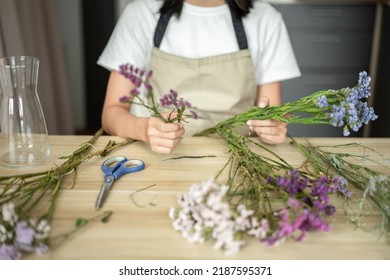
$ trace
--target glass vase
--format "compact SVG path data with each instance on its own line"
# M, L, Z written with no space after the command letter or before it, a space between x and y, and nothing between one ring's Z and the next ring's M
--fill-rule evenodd
M27 167L42 164L48 157L50 152L48 136L46 124L43 112L37 92L37 86L39 66L39 59L27 56L10 57L0 58L0 95L1 99L0 108L0 165L7 167Z

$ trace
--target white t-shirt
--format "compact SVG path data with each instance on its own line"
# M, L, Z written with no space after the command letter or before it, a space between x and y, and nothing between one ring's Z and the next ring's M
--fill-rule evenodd
M227 4L215 7L205 7L195 6L184 2L182 13L180 17L172 16L160 46L161 51L188 58L200 58L235 52L239 49L232 22L231 13ZM256 73L257 84L263 84L298 77L300 73L291 45L286 28L280 13L267 3L262 1L254 1L254 6L249 15L242 19ZM136 0L127 5L118 21L109 41L99 59L98 64L110 70L118 70L121 64L129 63L146 70L150 61L154 34L159 16L159 9L163 1L151 0Z

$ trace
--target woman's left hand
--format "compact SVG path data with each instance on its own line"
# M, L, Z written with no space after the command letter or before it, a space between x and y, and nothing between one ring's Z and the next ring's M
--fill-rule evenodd
M264 143L274 145L284 143L286 140L287 128L287 124L285 123L274 120L248 120L247 124L250 130L258 135L259 139ZM265 108L269 106L269 100L267 97L263 97L260 99L259 106L261 108Z

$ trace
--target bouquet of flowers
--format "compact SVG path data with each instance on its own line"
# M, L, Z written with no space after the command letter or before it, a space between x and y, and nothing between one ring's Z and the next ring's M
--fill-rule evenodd
M171 123L184 121L185 116L197 119L198 115L196 111L192 106L190 102L178 96L178 92L172 89L167 93L161 97L158 103L155 100L155 93L153 92L153 88L149 80L153 74L152 71L144 71L130 64L124 64L120 66L119 73L132 82L135 87L130 93L130 95L126 95L120 98L120 102L127 104L135 104L140 105L148 109L151 115L158 118L164 122ZM171 111L167 118L164 117L161 112L161 107ZM144 96L143 92L146 92L146 96Z
M173 220L173 225L189 242L202 242L208 239L215 239L215 248L221 248L228 254L237 252L244 243L245 237L254 237L261 242L271 245L277 244L289 238L301 241L309 231L330 231L330 219L337 209L330 203L331 195L345 200L347 218L361 227L360 219L367 213L365 207L368 198L376 204L376 209L383 215L382 232L388 234L390 230L389 208L390 204L388 175L384 175L357 163L350 163L345 159L353 155L343 155L327 152L318 147L300 145L292 138L293 146L303 153L308 160L302 168L296 169L264 145L242 136L236 132L235 128L246 124L247 120L258 120L273 119L288 123L311 124L325 124L342 127L344 136L348 136L350 129L357 131L363 125L377 118L373 109L368 106L366 100L370 95L370 78L366 72L360 72L357 86L350 88L320 91L301 99L278 106L263 108L255 107L218 124L197 134L203 136L216 133L226 141L231 153L230 161L225 168L228 169L228 178L225 184L217 184L217 178L193 185L187 194L180 196L178 200L179 207L171 209L169 217ZM366 174L374 175L378 183L373 187L368 187L374 179L367 179ZM349 211L351 203L357 204L360 213ZM250 146L256 146L262 151L261 155L253 152ZM318 153L316 158L313 154L313 148ZM336 158L341 166L336 167ZM361 199L355 199L360 193Z
M325 90L317 92L295 101L286 103L279 106L272 106L265 108L254 107L247 111L237 115L197 134L199 136L205 136L213 133L217 133L221 130L228 130L240 126L245 125L248 120L263 120L272 119L287 123L308 124L330 124L336 127L343 127L343 135L347 137L350 133L350 129L357 131L361 128L363 124L367 124L377 118L372 107L368 107L366 100L371 94L371 78L366 74L368 73L364 71L359 74L358 84L352 88L345 88L337 90Z
M173 222L173 227L178 231L190 242L203 242L209 239L215 240L215 248L223 249L228 254L237 252L245 243L245 237L253 237L262 242L271 245L278 244L290 237L301 242L308 232L330 231L330 220L337 209L330 202L332 196L339 197L351 205L353 192L358 189L363 195L358 201L359 209L366 208L365 198L375 202L383 217L382 229L387 233L390 229L390 219L389 215L390 199L389 195L378 194L378 188L368 187L366 177L355 178L353 173L364 171L379 178L382 191L388 188L388 178L368 168L350 164L341 160L342 156L324 151L318 147L300 145L292 138L293 146L303 153L308 159L303 167L298 169L292 167L282 158L263 145L240 135L235 128L246 124L247 120L260 120L273 119L287 123L310 124L325 124L342 127L344 136L349 136L350 130L358 131L362 126L377 118L372 107L368 106L366 100L370 95L370 85L371 79L366 72L361 72L356 87L319 91L296 101L265 108L254 107L201 132L196 136L205 136L216 133L226 141L232 156L224 169L228 170L228 178L224 185L217 182L223 170L214 178L192 186L187 193L180 196L178 200L179 207L170 209L169 216ZM152 73L143 71L125 63L119 71L136 86L129 96L122 97L121 102L139 104L149 109L152 115L166 122L181 121L181 117L188 108L193 117L197 117L190 103L178 97L178 93L172 90L161 99L159 103L154 102L153 88L148 81ZM177 118L164 120L159 110L163 106L173 106L172 113L177 112ZM312 148L316 151L319 158L340 158L339 162L344 164L346 168L332 168L334 162L321 161L312 155ZM360 226L357 221L367 213L362 210L358 215L349 211L347 217L351 221ZM148 98L145 102L139 95L142 88L146 89ZM253 152L250 146L256 146L263 151L261 155Z

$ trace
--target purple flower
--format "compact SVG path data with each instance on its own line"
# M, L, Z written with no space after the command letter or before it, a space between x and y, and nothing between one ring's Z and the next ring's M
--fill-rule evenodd
M332 205L327 205L324 210L325 214L329 216L331 216L336 212L336 208Z
M267 177L267 183L278 186L288 194L287 207L280 210L277 215L279 221L272 234L263 240L270 245L272 245L284 239L292 237L299 241L303 240L308 231L329 231L330 227L324 218L331 216L335 213L336 209L333 205L329 205L329 193L334 193L340 188L345 186L348 182L342 177L336 177L331 179L325 175L313 180L310 180L304 177L296 170L290 170L285 176Z
M328 186L329 186L330 182L327 176L321 176L321 177L314 180L311 189L311 194L314 196L319 196L328 194L328 193L330 190Z
M301 228L304 223L306 220L309 214L309 212L306 208L305 211L304 209L300 215L299 214L295 221L293 221L294 227L296 229L297 229Z
M344 186L345 187L348 183L348 182L344 177L340 176L338 177L334 177L332 180L332 182L336 185L338 186L336 187L340 187Z
M287 201L287 205L290 207L298 209L298 208L302 207L301 203L297 200L293 198L291 198Z
M352 89L347 95L346 102L349 103L356 103L359 98L359 94L358 90L354 89ZM347 87L346 92L348 92L349 88L348 89Z
M282 238L291 236L294 232L295 231L293 225L285 221L281 221L279 225L279 230L278 228L277 234L278 238Z
M330 228L329 224L324 221L321 217L316 214L312 213L310 213L307 220L305 221L305 225L302 226L307 230L322 231L326 232L330 230Z
M325 108L329 106L327 99L325 95L323 95L319 97L317 101L317 106L320 108Z
M147 72L129 64L123 64L119 66L119 73L132 82L137 88L141 87L142 84L146 84L146 83L150 86L148 82L151 76L152 76L152 72L151 71Z
M356 132L361 128L363 123L367 125L369 121L373 121L378 118L372 107L368 107L367 103L363 100L371 95L370 90L371 78L364 71L359 74L358 84L354 89L347 88L341 93L341 97L336 95L337 99L341 98L340 102L333 105L329 113L330 123L336 127L343 127L343 135L346 136L350 135L350 129ZM323 103L320 102L321 96L318 100L318 106Z
M192 108L192 107L191 103L182 98L179 98L178 93L174 90L171 89L170 92L165 94L160 100L160 105L166 107L170 106L174 106L177 110L180 110L186 108Z
M298 241L302 241L308 231L329 231L330 227L328 223L321 217L319 213L310 212L310 209L304 209L302 205L296 208L282 209L279 214L280 220L277 228L273 234L269 237L262 241L266 242L270 245L274 245L278 240L282 240L286 238L293 237L298 231L299 235L296 239ZM333 206L331 206L325 209L330 213L332 212Z
M307 188L308 180L300 175L296 170L291 170L284 176L278 176L274 178L270 177L267 180L268 183L273 183L277 186L278 186L283 190L290 194L294 195L303 190Z
M348 115L347 116L348 120L348 124L353 124L359 122L359 118L357 109L355 108L355 104L351 102L349 103L347 103L347 111Z
M190 115L191 113L192 118L197 119L199 118L199 116L197 112L193 110L190 110Z
M144 84L145 87L147 91L151 92L152 90L153 92L153 87L152 86L149 82L145 81Z
M35 230L30 227L26 221L22 221L18 222L15 228L15 245L18 247L28 251L31 247L34 240L35 234Z
M326 176L322 176L322 177L315 179L312 184L311 191L312 198L311 199L313 208L316 212L321 213L325 211L329 206L329 193L335 193L338 189L338 184L343 185L347 181L342 177L337 177L331 180ZM329 215L330 212L326 213Z
M369 76L368 75L366 71L363 71L359 73L358 88L359 95L359 99L369 97L371 94L371 89L370 85L371 81L371 77Z
M47 242L51 228L46 219L39 220L31 218L32 219L24 220L20 219L16 213L14 203L8 203L3 205L2 213L2 220L0 217L0 221L4 224L0 224L0 259L19 259L24 252L42 253L48 251L49 249Z
M121 97L120 97L119 101L122 103L127 103L131 100L130 96L123 96Z
M191 103L183 99L178 97L178 93L172 89L159 100L159 104L155 103L155 100L153 94L153 87L150 81L153 73L152 71L145 71L138 68L130 64L123 64L119 66L119 73L131 82L135 87L130 93L130 97L122 97L118 100L122 103L131 103L132 101L131 97L136 97L139 102L138 104L142 105L147 108L150 112L152 116L156 116L160 115L159 109L159 105L164 107L168 107L173 106L173 111L177 111L178 114L176 118L172 119L169 118L165 121L172 122L181 119L186 109L192 108ZM194 112L190 112L193 118L198 118L197 114ZM145 100L138 95L145 93L147 94L143 95L149 99Z
M148 71L147 71L145 76L148 81L151 77L152 77L153 73L154 72L150 70Z
M140 92L138 88L135 88L131 90L130 93L132 96L135 96L140 94Z
M21 255L20 253L13 245L1 244L0 247L0 260L13 260L20 259Z
M316 211L321 212L325 210L328 206L329 200L329 198L327 194L323 194L323 195L318 196L316 200L313 202L313 206L315 210Z
M350 132L347 126L346 125L343 129L343 135L345 136L349 136L350 134Z
M370 121L376 120L379 117L374 113L374 109L372 107L368 107L367 103L365 102L360 102L358 105L360 116L361 114L361 122L366 124Z
M348 181L343 177L334 177L332 181L335 187L334 186L334 191L339 193L346 197L350 197L352 195L352 191L347 189L346 186L348 183Z
M330 114L331 122L332 125L336 127L340 127L344 125L344 121L346 113L346 110L344 106L345 102L341 102L340 105L334 105L332 106L332 110Z
M41 254L45 253L49 251L49 247L45 244L41 243L33 249L33 252L37 254Z

